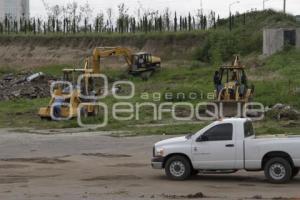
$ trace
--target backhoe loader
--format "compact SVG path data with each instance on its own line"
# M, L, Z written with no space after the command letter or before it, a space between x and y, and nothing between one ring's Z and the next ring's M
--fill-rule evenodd
M219 112L222 111L223 117L232 117L237 116L241 117L244 111L243 110L245 103L251 102L254 94L254 85L249 86L246 73L245 68L240 61L239 56L235 56L235 58L231 65L225 65L220 67L219 71L216 71L214 79L215 89L215 99L214 103L216 103L218 108Z
M78 116L77 110L80 104L81 103L85 103L91 100L80 99L80 94L91 95L98 95L101 91L94 88L94 84L91 84L91 80L88 75L95 74L95 69L89 69L89 62L87 58L85 62L85 67L82 69L63 69L63 79L61 83L57 84L53 91L53 95L47 107L43 107L39 109L38 114L42 119L51 119L55 120L62 119L70 119ZM90 115L97 115L99 111L98 107L93 105L82 107L81 112L82 117L86 117ZM77 83L79 75L84 75L83 82L80 89L78 88ZM65 84L67 82L70 84Z

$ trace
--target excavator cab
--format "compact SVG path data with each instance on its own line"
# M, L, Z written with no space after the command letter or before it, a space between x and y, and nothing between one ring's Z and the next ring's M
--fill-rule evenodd
M148 79L155 71L160 69L161 65L161 59L157 57L152 56L152 54L145 52L140 52L132 55L132 65L129 71L130 74L135 75L141 75L143 79Z
M132 62L136 69L140 69L149 68L149 63L151 63L152 62L151 55L147 53L141 52L142 53L133 54L132 57Z

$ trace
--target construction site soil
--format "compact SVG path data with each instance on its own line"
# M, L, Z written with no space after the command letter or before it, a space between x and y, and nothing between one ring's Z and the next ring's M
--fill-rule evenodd
M146 36L108 36L104 37L94 36L60 36L46 37L40 36L30 37L14 36L0 37L0 67L29 68L40 66L45 66L55 64L77 64L79 60L91 55L93 48L101 46L122 46L130 48L137 51L145 51L150 52L154 55L159 55L163 60L177 58L175 59L187 58L191 56L194 49L200 45L203 40L203 36L198 34L188 34L184 37L180 37L175 34L171 34L157 37Z
M15 74L11 73L5 75L0 78L0 101L11 100L23 98L32 99L38 98L49 97L50 95L50 81L55 79L53 77L40 73L27 73Z

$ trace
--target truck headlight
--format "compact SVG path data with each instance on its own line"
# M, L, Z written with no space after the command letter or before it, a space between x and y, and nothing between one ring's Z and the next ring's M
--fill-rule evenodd
M159 156L163 157L164 155L164 148L157 148L156 151L156 156Z

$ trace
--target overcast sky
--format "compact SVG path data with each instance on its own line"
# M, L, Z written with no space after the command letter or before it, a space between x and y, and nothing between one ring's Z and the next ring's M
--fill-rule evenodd
M125 0L61 0L45 0L49 5L53 5L57 4L61 5L69 2L76 1L80 4L84 4L87 2L89 2L94 11L94 15L100 11L105 12L107 8L113 8L116 15L117 11L117 5L124 3L129 7L129 11L131 14L135 14L138 7L141 7L145 9L159 10L163 11L166 7L170 7L171 11L176 11L180 14L187 14L188 12L195 13L198 8L199 10L201 0ZM228 16L229 10L229 4L237 0L202 0L204 12L208 12L211 10L213 10L222 17ZM240 0L240 3L232 6L231 10L234 12L238 11L243 12L248 10L255 9L261 10L263 6L263 0ZM30 0L31 16L45 16L46 12L42 2L42 0ZM294 14L300 15L300 0L287 0L287 12ZM283 6L283 0L268 0L265 4L266 8L271 8L277 10L282 10Z

